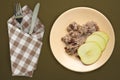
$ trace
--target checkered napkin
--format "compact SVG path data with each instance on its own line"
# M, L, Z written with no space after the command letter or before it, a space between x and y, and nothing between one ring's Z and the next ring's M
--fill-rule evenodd
M40 53L42 45L42 40L44 32L44 27L42 23L41 23L39 19L36 20L36 23L32 34L30 35L28 34L29 28L30 30L32 15L32 11L28 6L24 6L22 9L23 13L23 20L21 24L22 28L22 30L19 29L20 24L16 21L15 16L11 17L8 21L8 29L9 37L10 53L11 65L12 71L12 75L15 76L25 76L32 77L33 73L36 68L36 67Z

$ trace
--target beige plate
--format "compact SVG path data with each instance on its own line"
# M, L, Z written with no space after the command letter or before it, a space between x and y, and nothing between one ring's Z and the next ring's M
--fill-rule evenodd
M59 63L63 65L65 67L73 71L82 72L86 72L94 70L102 66L110 57L112 53L114 47L115 41L114 33L111 23L109 21L103 14L96 10L91 8L85 7L76 7L78 8L74 8L67 11L62 14L55 22L51 30L50 37L50 44L53 54ZM65 52L64 48L65 44L61 41L61 37L65 36L67 33L66 28L70 23L74 22L74 21L78 23L79 24L84 24L89 21L95 21L98 25L100 29L100 30L105 32L109 35L110 39L107 46L99 60L95 63L91 65L87 66L82 64L80 60L75 57L69 55Z

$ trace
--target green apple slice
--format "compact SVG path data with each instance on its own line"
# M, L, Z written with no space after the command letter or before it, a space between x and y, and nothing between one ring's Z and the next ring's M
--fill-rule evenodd
M106 42L106 45L109 39L109 37L105 32L99 31L95 32L92 34L98 35L104 38Z
M87 65L95 63L99 58L101 55L101 50L99 46L98 47L97 43L93 42L88 42L84 44L79 47L78 52L79 57L80 55L81 61L84 62L82 63Z
M95 35L93 34L89 36L86 40L86 42L96 42L98 44L102 51L105 49L106 43L105 39L98 35Z

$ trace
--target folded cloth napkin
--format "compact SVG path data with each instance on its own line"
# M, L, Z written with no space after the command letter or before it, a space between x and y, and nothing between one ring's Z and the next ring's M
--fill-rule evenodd
M28 32L30 28L32 19L32 11L28 6L24 6L22 9L23 15L23 19L21 24L18 23L15 18L15 16L11 17L8 21L7 24L8 22L8 29L9 39L10 55L11 64L12 74L14 76L25 76L32 77L33 73L36 68L36 67L40 53L42 45L42 40L44 32L44 25L40 22L41 21L37 18L35 26L32 34L29 35ZM20 24L22 27L22 30L19 29Z

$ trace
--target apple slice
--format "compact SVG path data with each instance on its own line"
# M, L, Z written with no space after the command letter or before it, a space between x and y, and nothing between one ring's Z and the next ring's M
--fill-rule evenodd
M105 48L106 44L106 43L105 39L98 35L93 34L91 35L87 38L86 42L96 42L101 49L102 52Z
M98 46L96 42L88 42L84 44L79 47L78 52L79 57L80 56L82 63L87 65L95 63L99 58L101 55L101 50L99 46Z
M106 45L109 39L109 37L105 32L99 31L95 32L92 34L98 35L104 38L106 42Z

